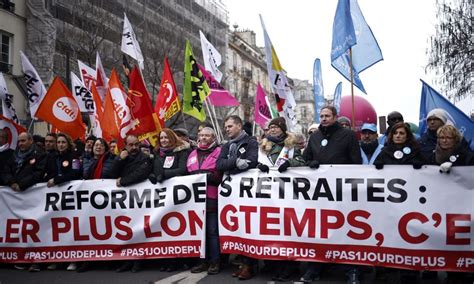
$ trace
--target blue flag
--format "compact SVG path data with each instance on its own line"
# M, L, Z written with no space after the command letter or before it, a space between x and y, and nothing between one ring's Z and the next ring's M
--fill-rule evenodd
M357 0L339 0L337 7L333 25L333 35L331 55L331 65L344 76L347 80L351 81L350 72L350 60L349 49L352 48L352 68L354 85L366 94L363 84L359 77L359 73L363 71L383 59L381 51L375 38L370 28L367 24L358 5Z
M320 123L320 112L322 107L325 106L324 91L322 76L321 63L319 58L318 58L314 61L313 74L313 87L315 103L315 116L314 118L316 123Z
M474 150L474 122L464 113L443 96L440 94L425 82L421 80L423 84L422 89L420 108L419 121L419 134L421 135L425 132L427 127L426 120L428 114L431 110L436 108L440 108L444 110L448 113L448 120L450 120L462 134L470 146L471 150Z
M333 105L336 109L338 114L340 113L340 104L341 100L342 86L342 82L339 82L336 87L335 90L333 98Z

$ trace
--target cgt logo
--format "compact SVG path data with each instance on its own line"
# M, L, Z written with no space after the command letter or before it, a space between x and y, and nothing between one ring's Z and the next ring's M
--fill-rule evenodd
M79 110L76 103L73 99L66 97L62 97L57 100L56 101L53 106L53 113L56 118L62 121L67 122L71 122L75 120L79 112Z

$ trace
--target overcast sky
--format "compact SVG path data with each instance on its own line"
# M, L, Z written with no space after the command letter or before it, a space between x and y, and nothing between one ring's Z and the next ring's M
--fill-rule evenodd
M432 76L424 74L427 61L426 49L429 45L429 38L434 32L436 6L434 0L399 0L395 1L379 0L359 0L359 5L381 48L384 60L361 73L360 76L367 92L366 96L355 87L355 94L363 96L370 101L376 110L378 116L385 115L394 110L398 110L404 114L406 121L418 123L418 119L421 89L420 77L432 85ZM268 32L282 65L288 73L289 77L312 81L313 63L316 57L321 59L325 97L332 97L336 85L339 81L343 82L343 96L350 95L350 83L330 65L330 55L332 40L332 26L338 0L223 0L229 12L231 30L234 23L238 24L239 29L250 29L256 31L258 47L264 45L263 36L258 14L262 14Z

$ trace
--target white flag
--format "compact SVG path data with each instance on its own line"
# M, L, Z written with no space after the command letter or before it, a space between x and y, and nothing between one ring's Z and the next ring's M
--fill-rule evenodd
M269 79L272 91L276 96L278 104L278 99L284 99L285 101L281 109L279 108L278 110L281 116L285 117L288 128L290 132L297 123L296 112L295 114L296 103L286 76L285 72L280 63L273 45L266 30L263 20L260 14L260 18L264 35L265 49L265 54Z
M47 91L39 75L26 56L21 50L20 52L21 62L27 88L28 100L30 108L31 116L35 118L36 112Z
M71 86L72 94L76 101L78 105L81 112L94 113L94 103L92 95L90 91L85 87L80 79L72 72L71 73Z
M218 68L221 65L222 61L221 55L214 46L210 43L202 32L203 31L199 31L202 49L204 64L207 71L211 73L214 78L219 82L221 81L223 74Z
M144 68L144 58L135 34L129 21L125 13L124 14L124 23L123 30L121 47L121 51L138 61L139 66L142 71Z
M95 70L84 63L78 59L78 63L81 81L82 81L84 86L89 90L91 90L92 86L92 84L96 82L96 72Z
M96 84L97 90L100 96L102 102L104 102L105 97L107 89L108 81L108 79L101 61L100 56L98 51L97 50L96 57Z
M0 98L2 102L2 112L4 116L5 117L12 120L16 123L20 123L19 122L13 103L13 95L9 94L5 79L4 78L3 73L0 72Z

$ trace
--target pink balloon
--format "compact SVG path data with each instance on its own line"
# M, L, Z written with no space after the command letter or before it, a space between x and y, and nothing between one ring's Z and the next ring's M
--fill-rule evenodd
M357 135L359 136L361 126L365 123L373 123L377 125L377 114L374 108L368 100L362 97L358 96L354 96L355 114L355 123ZM339 116L344 116L348 118L352 121L352 101L351 96L342 96L341 98L340 111Z

